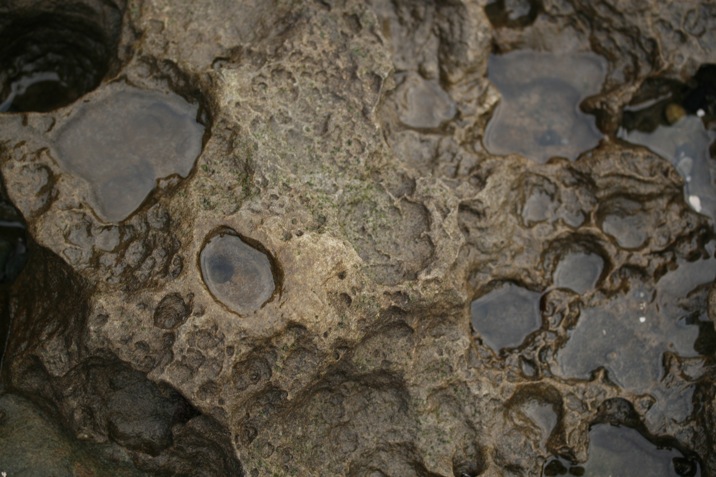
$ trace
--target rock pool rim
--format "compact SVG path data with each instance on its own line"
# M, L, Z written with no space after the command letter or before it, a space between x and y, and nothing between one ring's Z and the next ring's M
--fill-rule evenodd
M201 277L202 284L214 299L218 303L229 312L243 317L248 316L239 313L231 308L221 300L217 298L208 286L202 270L201 260L201 256L205 248L211 240L227 236L237 237L247 245L266 255L269 262L274 284L274 290L270 297L253 313L260 310L270 303L278 299L282 295L284 280L284 272L277 259L262 243L257 240L240 233L228 226L219 226L206 235L199 249L196 259L196 265Z
M490 281L481 287L479 287L477 292L470 294L471 297L468 301L469 304L484 297L498 289L505 286L513 285L517 287L533 293L537 293L541 295L545 293L548 289L537 286L540 284L532 285L528 285L517 279L505 278Z

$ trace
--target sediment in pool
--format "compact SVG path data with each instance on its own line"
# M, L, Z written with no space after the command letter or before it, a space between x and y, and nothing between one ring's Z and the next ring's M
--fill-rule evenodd
M241 315L249 314L256 311L269 301L277 289L276 267L268 254L250 243L231 230L222 230L207 241L200 254L200 265L202 276L207 287L215 298L231 310Z

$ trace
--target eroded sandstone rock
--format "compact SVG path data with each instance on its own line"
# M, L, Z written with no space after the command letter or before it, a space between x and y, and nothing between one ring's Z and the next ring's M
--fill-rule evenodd
M10 331L2 368L3 402L28 415L38 414L22 394L42 408L42 424L66 433L58 447L104 446L112 452L66 464L101 470L109 462L122 462L131 471L153 475L538 475L555 470L588 467L591 425L619 424L673 450L674 474L716 472L714 401L713 223L684 201L682 177L666 157L616 140L622 111L647 77L658 74L689 78L702 63L715 62L712 6L697 0L660 8L637 2L540 2L489 2L506 17L491 23L481 1L223 1L35 2L10 0L0 3L0 38L26 26L16 18L65 15L96 26L108 57L96 89L88 88L77 102L36 109L53 111L0 114L0 167L7 197L23 215L30 237L27 267L0 299ZM195 105L206 134L193 171L161 178L129 216L95 213L87 180L62 167L55 156L57 129L88 103L101 103L114 95L120 81L140 90L176 95ZM561 157L540 163L518 155L492 156L481 143L500 95L487 79L488 57L497 53L521 49L594 53L607 59L607 75L601 91L581 104L595 116L605 139L573 161ZM201 270L202 250L216 230L230 230L270 260L276 292L246 312L232 312L210 289ZM501 283L509 283L539 295L539 319L520 343L493 350L471 326L471 303ZM636 318L607 351L583 332L605 308L618 320ZM600 269L579 285L565 283L565 261L577 254L600 259ZM592 351L589 362L567 359L579 339ZM3 105L17 88L5 69L0 75ZM628 354L630 332L648 353ZM674 328L683 339L673 346L660 339ZM210 280L231 281L222 261ZM640 334L639 325L653 323L650 333ZM488 319L508 322L497 310Z

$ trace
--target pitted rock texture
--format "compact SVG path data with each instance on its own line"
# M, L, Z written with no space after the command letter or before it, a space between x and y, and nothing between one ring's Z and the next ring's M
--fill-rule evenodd
M714 398L716 391L713 275L688 279L676 300L695 342L687 355L646 334L645 344L657 350L660 380L621 387L613 363L640 372L642 363L620 355L577 376L562 372L560 354L579 330L587 308L607 307L635 287L657 288L670 271L713 260L714 225L684 202L683 179L667 159L616 139L621 113L646 77L658 74L687 78L703 63L716 62L716 14L709 3L544 1L531 21L490 22L480 0L263 1L83 0L69 8L57 2L0 1L0 14L70 10L118 36L104 81L81 100L49 113L0 114L0 167L7 197L23 215L31 238L28 265L12 287L0 295L4 319L12 324L2 367L3 402L64 428L68 438L57 446L104 445L99 464L76 453L76 465L96 469L114 461L146 475L534 476L556 457L576 466L588 460L590 425L599 422L622 424L676 449L705 476L716 473ZM54 128L88 102L104 100L122 81L133 88L179 95L196 106L207 133L194 169L188 176L161 179L135 212L126 218L98 217L86 201L91 191L82 179L61 168L54 154ZM583 110L596 116L605 140L575 160L551 159L542 165L519 155L493 156L482 146L483 134L501 95L486 77L490 53L524 49L593 52L607 59L607 77L601 91L583 103ZM208 236L222 228L251 239L280 268L279 291L251 313L233 313L212 295L201 275L200 257ZM494 351L471 326L471 302L506 282L540 294L539 325L519 346ZM577 252L601 259L602 269L579 287L562 284L564 258ZM107 9L122 16L122 26L103 24ZM628 411L604 413L615 402Z

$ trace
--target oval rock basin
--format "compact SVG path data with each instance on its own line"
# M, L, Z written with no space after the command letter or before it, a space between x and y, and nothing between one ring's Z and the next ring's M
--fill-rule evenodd
M67 123L60 128L57 144L58 159L61 165L89 183L93 196L86 199L100 217L109 222L119 222L131 215L142 203L154 188L158 179L177 174L183 178L188 175L201 151L204 127L196 121L198 107L188 103L176 95L126 87L105 98L89 102L79 107Z
M209 290L216 299L233 311L242 315L251 313L261 308L272 296L276 288L276 284L270 259L267 254L248 244L237 235L228 231L224 231L211 238L206 244L200 254L200 263L202 276Z

